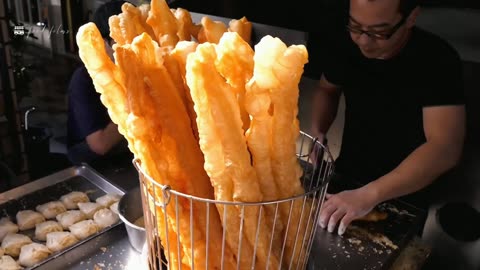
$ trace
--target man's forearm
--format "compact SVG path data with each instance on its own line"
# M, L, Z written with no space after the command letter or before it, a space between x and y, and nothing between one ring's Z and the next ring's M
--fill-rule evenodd
M312 133L316 136L321 134L324 135L328 130L332 124L335 119L337 112L340 94L335 92L333 93L326 89L320 87L316 92L313 97L312 118Z
M367 194L372 194L378 203L403 196L420 190L430 184L442 174L453 167L458 161L460 157L462 148L460 145L454 146L446 144L441 146L431 142L426 142L409 155L396 169L363 187L367 190Z
M107 153L117 144L124 138L118 131L118 126L111 122L103 129L95 132L86 137L87 141L90 148L96 153L100 155L104 155Z

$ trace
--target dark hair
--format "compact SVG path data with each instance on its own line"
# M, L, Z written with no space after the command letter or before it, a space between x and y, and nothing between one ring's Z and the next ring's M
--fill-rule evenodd
M122 12L121 8L124 3L129 1L117 0L113 0L100 6L95 12L93 16L93 21L96 25L100 32L103 38L111 40L109 26L108 21L111 16L120 14Z
M409 16L412 11L419 5L419 0L400 0L399 6L399 10L400 12L405 18Z

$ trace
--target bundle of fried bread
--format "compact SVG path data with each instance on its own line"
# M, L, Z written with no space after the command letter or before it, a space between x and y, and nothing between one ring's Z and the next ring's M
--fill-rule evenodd
M129 143L129 147L141 165L142 170L158 183L185 194L219 201L238 202L259 202L283 199L305 193L300 181L301 169L296 158L296 140L299 133L297 114L298 86L308 55L304 45L286 46L280 39L266 36L254 48L250 45L251 25L245 17L239 20L232 20L228 26L204 16L200 24L193 23L189 12L184 9L170 9L164 0L153 0L149 3L136 7L126 2L122 7L122 13L109 19L111 35L115 42L113 60L107 55L101 35L93 22L81 26L77 34L79 53L112 120ZM152 202L166 200L160 187L146 181L149 198L144 207L157 214L152 222L158 236L166 252L170 269L268 269L279 269L297 265L305 234L313 228L301 217L309 212L310 202L305 200L261 207L216 203L216 212L206 203L178 196L164 208Z

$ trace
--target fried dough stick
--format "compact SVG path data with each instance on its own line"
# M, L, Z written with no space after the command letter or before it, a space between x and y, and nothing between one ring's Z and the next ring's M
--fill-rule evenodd
M137 7L140 13L140 20L144 26L145 29L151 28L151 35L152 39L156 39L153 29L147 22L147 21L151 7L149 3L144 3ZM149 33L150 35L150 32L146 32Z
M205 167L215 189L216 200L242 202L258 202L263 200L255 171L250 162L250 155L248 151L240 117L238 102L233 91L216 69L215 64L216 58L215 45L210 43L199 44L195 53L190 54L187 61L187 82L192 92L192 97L195 103L200 139L200 145L205 157ZM234 208L229 208L229 215L223 220L227 235L228 243L232 249L238 245L240 218L244 218L243 236L247 239L242 238L242 246L240 262L242 269L247 269L253 266L251 260L253 253L250 249L255 248L257 261L255 264L258 269L266 269L268 263L273 270L279 267L278 259L272 254L268 260L269 249L270 245L269 228L265 223L264 215L260 215L258 207L249 206L245 207L237 206L237 213ZM224 210L220 204L219 210L221 218Z
M252 78L253 74L254 61L253 60L254 52L250 45L235 32L225 32L216 47L217 57L215 64L217 70L226 80L236 95L238 102L238 106L243 124L243 133L248 129L250 122L250 117L245 108L245 84ZM262 217L264 223L261 227L260 238L257 252L260 264L264 261L270 260L273 270L278 264L277 252L271 253L268 259L269 245L263 246L266 243L271 243L270 239L275 216L275 207L271 205L266 207L266 212ZM274 200L278 198L277 189L272 178L265 177L259 175L259 167L254 166L258 179L260 190L264 201ZM280 245L279 234L274 234L275 241L271 244L274 246ZM275 226L278 232L282 227L279 221ZM263 137L263 143L269 146L267 142L270 137ZM257 163L254 156L253 163Z
M129 143L129 147L133 147L133 137L129 136L125 125L125 121L128 115L128 111L126 111L126 91L123 83L125 75L117 68L105 51L105 47L103 39L98 29L94 23L87 23L79 28L76 38L77 43L79 47L79 55L86 67L93 81L96 91L101 94L101 101L108 109L110 117L114 123L118 125L119 132L126 137Z
M158 177L152 165L152 160L148 154L148 150L140 143L133 132L128 129L127 119L129 118L129 109L125 84L125 76L122 72L110 59L106 53L103 40L97 28L94 23L88 23L80 27L76 37L79 48L79 54L89 73L92 78L96 91L100 93L102 102L107 108L112 121L118 125L120 133L127 139L130 150L134 153L136 157L143 161L148 173L154 177ZM176 243L177 236L173 231L169 231L169 238ZM161 239L166 239L165 230L159 231ZM174 265L172 269L176 269L177 264L175 258L171 261Z
M240 35L243 40L249 44L251 43L252 24L245 16L240 19L234 19L230 20L229 24L228 31L232 32L236 32Z
M146 33L150 35L153 40L156 37L152 28L146 21L148 17L148 13L150 9L150 5L148 4L143 4L137 7L127 3L125 3L122 7L122 13L126 14L127 19L128 18L132 18L136 21L138 21Z
M228 31L228 29L224 22L218 21L213 21L210 17L206 16L204 16L201 20L201 24L202 26L199 31L198 35L198 39L199 43L203 43L208 42L218 44L219 41L223 34Z
M266 201L276 200L280 198L279 192L273 176L272 163L270 157L270 150L271 144L270 140L272 135L272 116L270 112L271 103L269 90L258 87L255 83L254 77L247 85L246 102L246 108L252 117L250 128L247 131L246 136L249 149L253 157L253 164L256 169L263 195Z
M165 0L151 0L149 15L147 19L147 24L151 26L155 34L156 40L162 47L170 47L173 49L179 40L177 33L178 31L177 20L171 11L168 5Z
M298 110L298 102L299 90L298 86L303 70L303 66L308 60L308 55L306 49L303 45L294 45L287 47L280 39L266 36L255 47L255 68L256 82L260 87L270 89L271 93L271 102L274 107L273 112L273 125L272 150L272 157L276 182L283 196L289 197L300 194L304 192L303 188L299 179L302 174L301 169L296 156L296 140L299 135L299 125L297 116Z
M271 154L272 122L273 117L272 104L269 89L261 88L256 85L255 73L252 79L248 82L246 86L245 107L251 118L250 126L246 133L247 144L252 155L253 165L256 170L262 193L265 201L270 201L277 200L281 198L277 185L274 178L272 165ZM266 218L273 230L270 234L274 239L274 243L279 243L272 252L276 254L280 257L283 239L282 234L285 225L282 216L282 212L277 209L278 205L268 205L266 208Z
M278 191L273 176L270 157L270 145L269 141L271 134L271 128L272 118L268 112L270 105L268 93L257 87L253 83L247 86L246 101L246 108L252 116L251 124L246 134L247 143L253 159L253 165L257 173L261 189L264 196L264 201L272 201L278 199ZM283 238L282 233L284 227L280 212L276 204L265 206L266 211L265 215L266 223L271 230L267 233L268 237L273 238L271 254L280 258Z
M250 122L250 117L245 108L245 84L250 80L253 75L253 68L254 64L253 59L254 52L250 45L246 42L235 32L226 32L220 40L218 46L216 46L217 56L216 67L219 73L225 78L227 82L233 89L237 98L239 106L241 118L243 125L242 125L244 132L248 129Z
M166 68L154 60L160 58L155 56L158 51L158 46L147 34L142 34L132 42L132 49L143 62L143 76L146 88L157 116L149 120L158 122L161 129L161 151L157 152L159 156L163 156L167 164L166 170L170 185L173 189L187 194L204 198L213 199L214 195L210 180L203 167L204 162L203 155L193 134L190 130L190 119L176 88ZM217 211L210 211L209 220L207 220L207 205L203 202L188 202L182 206L189 211L180 212L180 228L184 222L188 226L190 218L190 206L193 206L193 244L190 240L190 230L180 230L179 235L185 249L190 244L193 251L193 261L196 267L205 267L208 260L208 266L214 269L220 269L222 263L218 254L221 254L221 245L214 245L222 240L222 228ZM227 248L224 252L224 266L228 268L235 265L234 256ZM207 223L209 227L209 233L207 242ZM146 100L142 105L143 108L148 104ZM172 206L168 211L175 211ZM208 257L206 257L208 248Z
M141 62L137 60L134 52L123 47L117 47L116 52L118 66L127 73L126 85L128 90L128 99L132 112L132 116L129 120L130 128L141 141L144 145L139 145L138 148L144 146L149 148L145 150L151 155L151 160L157 164L157 168L150 168L149 173L153 173L154 180L162 184L167 185L171 180L166 169L168 166L168 162L164 156L156 154L165 149L162 145L163 129L162 125L153 119L157 119L157 114L153 103L143 80L144 75ZM180 242L190 265L192 261L190 248L192 243L185 243L182 239L182 234L189 234L189 227L187 223L183 223L177 232L180 237ZM176 230L175 213L172 207L167 207L167 214L171 225L170 229ZM154 190L149 190L155 197L155 201L163 202L162 192L159 188L153 187ZM160 230L164 230L164 219L161 215L157 215L157 223ZM179 210L180 213L189 212L184 208L189 203L180 199ZM164 210L159 207L155 209L150 210L159 213ZM178 183L175 188L180 185L185 183ZM163 245L167 245L164 238ZM197 236L202 236L198 232ZM169 244L173 243L169 240ZM146 163L147 166L151 164Z
M225 139L219 131L216 125L226 125L224 117L221 118L222 122L216 118L215 111L219 113L224 112L219 108L214 108L211 99L212 88L227 87L223 79L216 71L214 65L215 55L213 46L207 43L202 51L200 46L195 53L190 54L187 59L186 74L187 83L190 88L195 110L197 115L197 120L200 142L200 146L205 158L205 169L210 178L215 190L215 199L222 201L233 201L234 185L227 163L229 159L225 152ZM237 255L237 262L240 266L240 269L251 269L253 249L245 237L239 234L240 222L240 211L234 206L225 206L222 204L217 204L218 211L223 223L223 228L226 232L226 242ZM215 92L225 91L221 89ZM226 121L233 121L233 119L229 119Z
M164 182L168 177L165 172L161 167L165 161L157 157L162 148L160 144L161 134L151 132L161 127L154 121L149 121L155 113L154 108L145 103L149 98L143 88L143 82L137 78L142 78L138 67L142 64L135 61L133 52L127 50L122 47L118 47L116 51L117 53L117 62L124 72L129 72L126 79L126 84L128 91L128 99L131 112L130 116L127 122L131 131L139 141L135 148L145 153L143 156L142 167L145 163L146 172L150 175L157 181ZM168 253L168 258L176 268L181 259L176 257L178 247L176 242L171 239L167 242L165 235L161 242ZM159 228L159 234L165 234L166 227L163 208L157 207L155 208L150 208L150 211L156 213L157 220L152 221L157 223L156 227ZM155 201L164 202L163 194L159 188L151 185L148 185L149 194L153 197ZM174 231L175 224L170 216L168 220L170 229ZM134 64L138 68L127 69L124 65L131 65ZM187 259L190 254L185 251ZM177 236L180 233L176 232Z
M180 41L190 41L192 37L192 32L194 29L194 25L190 12L187 10L182 8L178 8L172 11L174 15L177 20L178 30L177 34L179 38Z
M197 117L194 109L194 105L189 88L186 81L186 68L187 57L190 53L194 52L198 44L198 43L191 41L179 41L175 47L170 53L170 55L177 63L182 80L184 93L185 103L189 117L190 117L191 127L193 133L198 142L199 138L198 131L196 120Z
M266 36L255 46L255 69L256 83L259 87L270 90L271 103L273 107L271 151L271 160L275 182L280 192L281 198L287 198L305 193L301 183L300 178L302 174L296 155L296 140L299 134L299 126L297 117L298 109L298 99L299 91L298 86L304 67L308 60L308 54L306 48L301 45L294 45L287 47L280 39ZM291 262L295 268L302 246L303 236L307 230L306 218L310 213L310 202L300 198L294 202L281 204L282 222L287 225L285 236L285 246L284 261L289 268Z
M172 50L162 51L163 57L163 64L170 76L181 99L190 119L191 126L191 130L198 143L198 131L196 125L196 116L193 107L193 101L191 100L190 91L185 81L185 64L188 53L194 51L195 47L188 46L186 47L179 46L177 50L174 49ZM182 42L188 42L186 41L179 41ZM175 54L173 51L175 50ZM180 51L185 50L187 51Z
M114 15L109 18L109 23L111 36L115 41L117 45L130 44L134 38L144 32L148 33L153 39L155 36L153 30L146 22L142 15L141 10L129 3L124 3L122 6L122 14Z

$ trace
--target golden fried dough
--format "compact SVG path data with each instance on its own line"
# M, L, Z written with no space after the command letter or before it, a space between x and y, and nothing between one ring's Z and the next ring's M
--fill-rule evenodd
M177 36L179 37L179 41L190 41L192 36L192 31L194 26L190 12L187 10L182 8L178 8L173 11L172 11L174 15L177 20L178 29Z
M199 43L203 43L208 42L217 44L224 33L228 30L227 26L223 22L219 21L213 21L210 17L206 16L204 16L201 20L201 24L202 26L198 34L197 39Z
M179 40L179 38L177 35L178 28L177 24L177 20L171 11L165 0L151 0L149 15L147 19L147 24L151 26L155 35L156 39L155 40L162 46L171 47L173 48Z
M140 159L147 173L156 179L163 179L157 170L155 164L149 154L153 148L149 145L138 140L145 136L148 130L144 128L145 124L141 124L142 120L129 113L132 108L127 99L127 95L125 87L125 76L119 68L115 66L106 53L104 47L104 43L98 30L94 24L90 23L80 27L77 37L77 41L79 45L79 54L93 80L96 89L101 95L101 99L104 105L108 108L111 118L119 127L119 131L128 139L130 150ZM163 240L165 236L164 230L160 229L159 232ZM172 234L169 239L177 239ZM136 109L134 105L132 109Z
M303 70L304 65L308 60L308 54L305 46L298 46L294 45L287 47L280 39L269 36L265 36L255 47L255 54L254 81L256 86L265 89L269 89L271 110L272 114L271 149L270 153L272 173L279 192L280 198L287 198L298 195L303 194L304 190L300 182L301 169L296 156L296 140L299 135L298 118L297 120L299 90L298 86ZM310 213L310 201L297 200L291 203L284 203L280 204L282 223L288 225L285 229L286 238L284 260L285 265L290 266L290 258L294 260L292 265L297 265L298 254L302 249L302 238L297 235L303 236L308 229L305 218L305 213Z
M215 199L221 201L234 201L235 184L232 178L231 171L228 165L233 163L225 151L230 150L225 148L225 143L229 140L230 134L222 133L218 131L217 125L226 125L228 122L237 120L237 126L241 126L240 119L225 119L225 117L218 119L216 114L221 114L224 112L218 106L218 101L211 100L224 91L229 91L225 82L215 69L214 62L216 57L214 45L205 42L204 46L199 45L195 53L190 54L187 59L186 74L187 83L191 91L192 98L195 104L195 109L197 116L197 123L200 140L200 147L204 155L205 161L204 167L215 190ZM226 232L226 241L228 245L236 254L240 253L240 257L237 259L241 269L250 269L252 262L253 248L244 236L240 237L240 212L235 206L225 206L221 204L217 204L218 211L222 220L224 229ZM251 202L261 199L257 194L252 194ZM239 249L239 239L241 239L242 246ZM235 153L231 152L229 154L233 155ZM246 180L252 181L252 178ZM226 131L230 130L225 128Z
M107 107L110 118L114 123L118 125L119 132L127 139L130 149L133 153L134 138L128 133L125 122L128 116L126 100L126 90L124 84L124 75L112 61L105 51L105 45L102 37L98 29L94 23L87 23L79 28L76 37L77 43L79 47L79 55L93 81L96 91L101 94L101 101Z
M217 200L244 202L259 202L263 200L255 171L250 162L250 155L248 151L240 117L239 105L234 92L214 66L217 59L215 45L211 43L199 44L195 53L190 54L187 61L187 82L192 92L192 99L194 100L200 139L200 145L205 157L205 168L215 189L215 195ZM258 207L237 207L237 214L233 207L229 208L224 218L222 214L225 210L217 205L227 231L227 241L232 250L239 245L238 239L242 239L240 264L242 269L250 267L252 257L251 248L255 245L257 257L255 266L264 270L268 264L274 269L278 268L279 264L275 254L271 254L268 262L271 229L263 222L258 229L257 225L259 219L264 221ZM236 229L241 224L237 217L244 218L243 234L245 238L238 236L240 232ZM257 229L259 230L257 238Z
M158 150L152 155L160 168L166 174L162 185L169 185L172 189L187 194L204 198L214 198L213 190L208 176L203 168L203 156L199 146L190 128L190 119L174 82L162 62L154 62L146 59L158 59L160 56L150 57L158 52L157 44L147 34L142 34L134 40L131 46L137 57L119 64L125 69L131 69L132 78L143 78L139 84L131 87L140 91L132 96L138 96L145 95L145 99L140 99L139 105L142 111L140 115L150 120L150 125L155 124L156 128L150 128L150 134L156 134L159 146ZM180 221L178 234L186 257L190 257L191 263L197 265L205 265L207 259L212 268L220 268L220 259L217 254L221 251L221 246L210 244L209 249L209 257L205 258L207 245L206 236L207 221L209 225L209 238L212 243L221 241L222 234L220 219L217 212L211 211L208 222L206 218L206 204L199 202L190 203L185 198L179 198L179 203L173 207L167 207L167 214L173 220L177 213L175 207L179 208ZM226 265L234 265L233 255L227 249L224 256ZM191 210L195 214L193 228L193 240L191 236L189 223ZM140 69L139 74L135 74L135 69ZM137 61L138 65L131 65ZM193 248L193 253L189 250Z
M197 141L199 140L198 131L196 120L197 117L194 108L194 104L191 95L190 90L186 82L186 71L185 67L186 65L187 57L190 53L194 52L198 44L198 43L191 41L179 41L175 47L170 53L170 56L176 60L178 68L179 68L181 77L183 82L183 90L185 91L184 95L185 101L185 105L190 119L192 131Z
M188 195L221 201L246 203L279 200L303 194L304 189L300 180L301 171L296 154L296 139L299 134L298 111L298 86L308 55L304 45L286 46L280 39L266 36L253 49L251 45L252 24L244 17L238 20L231 20L228 25L204 16L199 24L194 24L190 12L182 8L170 9L165 0L154 0L138 7L127 3L122 6L122 13L109 18L110 35L114 40L115 62L107 55L102 37L93 22L83 25L77 35L79 53L112 120L126 139L142 170L149 176L148 180L141 174L146 207L152 215L145 215L146 224L159 231L148 235L150 252L159 252L160 245L164 246L170 269L283 269L303 264L307 237L313 230L313 222L306 219L315 211L311 199L304 198L275 205L254 206L217 204L209 204L163 190L157 183ZM193 36L198 42L190 41Z
M236 32L241 36L243 40L249 44L251 43L252 25L252 24L245 16L240 19L234 19L230 20L229 24L228 31L232 32Z
M253 59L254 52L250 45L246 42L235 32L227 32L222 36L216 49L217 55L216 68L218 71L225 79L235 93L237 100L243 125L242 126L244 132L248 129L250 122L250 117L245 108L245 84L250 80L253 75L253 68L254 64Z
M146 18L144 18L140 9L136 7L129 3L124 3L122 6L122 13L116 16L112 16L109 20L110 30L112 37L118 45L130 44L135 37L145 32L155 39L155 35L151 26L146 23ZM122 36L121 38L118 36Z
M388 213L379 211L380 210L372 210L366 215L355 220L371 222L376 222L384 220L388 218Z

